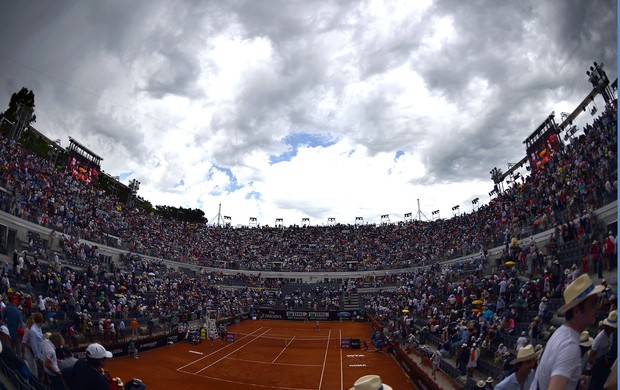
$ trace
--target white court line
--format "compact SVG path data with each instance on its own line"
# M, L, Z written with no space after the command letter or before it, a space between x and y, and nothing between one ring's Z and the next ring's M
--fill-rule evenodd
M295 338L295 335L285 346L282 350L272 362L273 363L277 362L276 361L287 348L292 342Z
M228 357L225 359L230 360L234 360L238 361L254 363L259 364L272 364L284 366L288 366L307 367L322 367L322 365L318 364L306 364L284 363L272 363L264 361L258 361L246 359L243 359Z
M215 351L196 360L176 369L178 371L180 371L184 369L184 368L194 364L204 359L221 351L229 346L231 346L234 344L227 344L226 346ZM259 331L265 327L262 327L258 329L247 335L246 335L239 340L240 341L248 337L251 337L252 334ZM268 331L271 329L269 327ZM185 372L187 371L183 371L181 372Z
M330 328L328 335L326 348L321 376L319 386L319 390L320 390L322 385L324 374L327 357L329 349L329 345L331 334L331 330Z
M234 350L223 357L208 365L195 373L196 374L197 374L203 371L221 361L225 359L229 356L238 351L244 348L248 345L253 342L259 337L267 333L272 329L270 328L264 332L259 335L255 338L251 340L247 343Z
M339 345L338 345L340 353L340 372L341 386L341 390L345 389L344 388L343 381L343 353L341 345L342 341L342 331L343 330L339 329Z
M182 371L181 372L189 374L198 376L201 378L205 378L223 382L241 385L248 387L250 386L270 389L291 390L317 390L313 388L287 387L272 385L265 385L254 383L250 383L244 382L225 379L219 377L215 377L203 375L198 375L190 372Z

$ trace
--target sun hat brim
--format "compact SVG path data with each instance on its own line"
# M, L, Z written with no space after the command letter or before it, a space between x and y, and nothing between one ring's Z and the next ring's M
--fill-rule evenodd
M604 286L600 285L596 286L594 286L594 288L586 295L585 296L574 299L570 302L565 304L558 309L557 310L558 313L562 314L574 307L576 306L583 301L594 295L596 295L602 292L604 288Z

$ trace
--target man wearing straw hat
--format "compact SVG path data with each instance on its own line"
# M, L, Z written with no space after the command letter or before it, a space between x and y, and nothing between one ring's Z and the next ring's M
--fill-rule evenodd
M603 322L603 330L600 331L595 338L588 356L588 368L590 368L595 364L598 359L609 351L613 342L613 337L617 327L617 311L614 310L608 314L608 317Z
M382 383L381 378L377 375L366 375L356 380L353 387L348 390L393 390L392 387Z
M588 362L588 353L591 347L593 342L593 338L589 334L588 330L584 330L580 336L580 349L582 357L581 359L582 369L585 372Z
M588 275L584 274L575 279L565 290L563 294L565 304L558 309L558 313L565 314L566 322L553 333L546 346L530 389L537 390L576 389L578 384L585 384L585 378L581 379L581 358L579 342L581 332L596 322L595 316L599 306L599 293L603 290L603 286L595 286Z
M529 343L526 347L520 348L516 358L509 363L514 366L514 372L496 385L494 389L505 390L516 390L529 389L534 379L534 369L536 365L539 352L536 352L534 346Z
M602 388L605 380L609 374L613 362L617 355L612 350L610 355L610 351L614 342L614 334L617 329L617 311L611 311L606 319L602 321L603 328L594 339L591 349L588 354L588 364L585 372L590 373L591 379L589 389L597 389Z

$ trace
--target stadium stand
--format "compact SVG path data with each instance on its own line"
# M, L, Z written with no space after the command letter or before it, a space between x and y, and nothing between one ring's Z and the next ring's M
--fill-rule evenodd
M466 388L474 387L477 379L502 379L502 371L491 355L501 343L513 351L518 338L538 316L542 319L542 332L538 340L542 345L562 319L552 314L561 304L563 287L582 272L596 275L595 266L610 258L601 274L609 282L598 319L617 306L616 244L610 254L598 243L615 242L617 223L617 110L607 110L585 128L585 132L554 157L544 170L534 171L473 213L444 220L358 226L225 228L208 226L194 226L148 214L136 208L126 208L122 201L89 184L71 177L11 141L2 138L0 146L0 232L15 231L14 238L0 244L5 256L0 287L4 303L15 299L24 319L37 310L45 313L47 329L61 331L69 341L72 327L76 335L73 347L77 350L94 341L108 343L127 338L132 317L139 321L141 337L147 337L150 321L155 333L174 332L181 323L205 319L208 311L220 319L233 318L264 308L302 308L337 311L343 309L368 314L389 345L412 356L427 355L438 348L446 351L440 368ZM461 343L482 345L488 340L473 377L465 377L458 364ZM2 368L2 373L18 388L30 388L18 374ZM544 297L547 309L540 309Z

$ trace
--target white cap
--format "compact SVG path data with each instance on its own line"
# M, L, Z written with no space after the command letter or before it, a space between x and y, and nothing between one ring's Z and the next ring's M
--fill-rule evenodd
M10 337L10 333L8 327L6 325L2 325L1 327L0 325L0 332L1 332Z
M90 358L95 359L112 358L112 353L106 350L102 345L97 343L93 343L88 346L86 350L86 356Z

